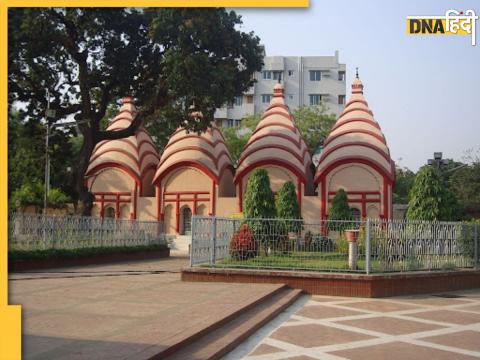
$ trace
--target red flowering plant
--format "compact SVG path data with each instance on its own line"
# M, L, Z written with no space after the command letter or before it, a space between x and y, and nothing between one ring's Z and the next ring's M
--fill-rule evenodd
M230 244L230 253L231 257L237 260L246 260L257 256L258 252L258 245L255 239L254 235L252 231L247 224L242 224L239 229L232 237Z

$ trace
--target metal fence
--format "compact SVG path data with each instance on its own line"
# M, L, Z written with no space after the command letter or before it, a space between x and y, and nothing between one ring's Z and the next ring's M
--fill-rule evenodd
M466 268L477 267L479 260L478 249L479 241L479 225L453 222L424 222L387 220L331 221L310 222L301 220L269 219L243 219L193 216L192 224L191 266L209 266L213 267L327 271L346 271L363 273ZM355 251L355 264L349 263L349 242L346 235L352 232L356 234Z
M71 249L95 247L137 246L166 244L166 239L163 222L153 221L121 220L74 216L67 216L63 217L39 215L31 215L14 213L9 216L9 250L34 250L57 249Z

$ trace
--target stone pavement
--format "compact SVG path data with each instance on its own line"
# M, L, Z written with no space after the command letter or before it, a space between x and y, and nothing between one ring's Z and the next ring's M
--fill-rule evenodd
M294 305L280 321L274 321L256 334L227 356L226 360L243 358L248 360L287 359L303 360L314 359L336 360L347 359L381 359L396 360L423 359L434 360L467 359L480 359L480 289L453 293L380 299L348 298L317 296L303 299L303 303Z
M147 358L163 350L183 337L224 317L240 307L279 286L268 284L261 285L212 283L185 283L180 281L180 268L188 263L187 258L174 258L105 265L98 265L23 273L13 273L9 275L10 304L22 304L23 359L104 359Z

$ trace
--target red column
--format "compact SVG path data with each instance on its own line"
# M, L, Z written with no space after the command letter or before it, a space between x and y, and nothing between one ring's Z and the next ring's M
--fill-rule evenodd
M159 221L162 219L161 208L161 188L158 184L156 187L156 192L157 210L157 221Z
M100 212L100 216L103 220L104 216L104 195L101 195L101 203Z
M192 211L193 215L196 215L197 213L197 195L199 194L195 193L193 195L193 207Z
M366 213L366 204L367 200L366 195L364 192L362 195L362 202L361 207L362 205L362 211L361 209L362 213L361 216L362 218L366 218L367 214Z
M212 181L211 201L211 214L213 217L216 213L216 189L215 182Z
M132 218L134 221L137 217L137 199L138 189L138 185L136 182L135 185L133 199L133 209Z
M176 197L176 232L179 233L180 227L180 194L177 194Z
M117 192L116 197L116 218L119 219L120 217L120 196Z
M239 193L238 196L238 206L239 212L243 212L243 192L242 183L243 179L240 179L238 183L238 189Z
M389 210L388 191L388 184L384 179L383 190L383 202L384 212L383 214L385 219L389 219Z

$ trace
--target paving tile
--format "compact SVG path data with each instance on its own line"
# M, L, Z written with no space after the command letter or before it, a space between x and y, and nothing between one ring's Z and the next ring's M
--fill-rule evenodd
M422 341L426 341L431 342L438 344L474 351L480 352L480 332L467 330L468 331L461 331L454 333L450 333L445 335L433 336L434 337L421 338Z
M331 352L331 354L353 360L362 360L366 359L371 360L381 360L385 359L392 360L418 360L422 359L433 360L461 360L478 359L478 358L451 352L410 344L403 342L391 342L391 343L351 349Z
M315 302L326 302L341 301L346 299L344 298L340 297L336 297L318 296L314 296L316 295L312 296L311 300Z
M376 301L371 301L348 303L341 303L342 306L350 307L354 309L381 312L392 312L397 311L410 310L418 308L418 306L406 304L401 304L392 302L378 300Z
M284 358L286 360L316 360L316 359L305 355L301 355L299 356Z
M313 319L320 319L341 317L348 316L361 315L366 313L364 312L344 309L332 307L317 305L319 306L308 306L304 307L298 311L295 315L307 317Z
M461 308L462 310L466 310L475 312L479 312L480 314L480 303L476 304L470 306L466 306Z
M337 321L337 323L352 326L359 328L383 333L393 335L407 334L432 330L442 328L441 326L423 323L417 321L413 321L394 318L380 316L378 317L363 319L351 320Z
M429 295L424 295L420 296L405 297L391 298L393 300L410 304L422 305L431 306L443 306L458 305L465 304L467 301L455 298L445 298Z
M249 354L253 356L260 355L269 354L273 353L282 352L283 350L273 346L266 344L261 344L257 347L256 347L252 353Z
M408 316L430 320L449 323L454 324L460 324L464 325L467 324L480 323L480 314L463 312L451 310L436 310L432 311L428 311L414 314L409 314Z
M287 342L299 346L308 348L357 341L369 339L373 337L362 334L338 329L326 326L314 324L308 324L306 325L291 326L285 327L281 327L272 334L271 338Z

